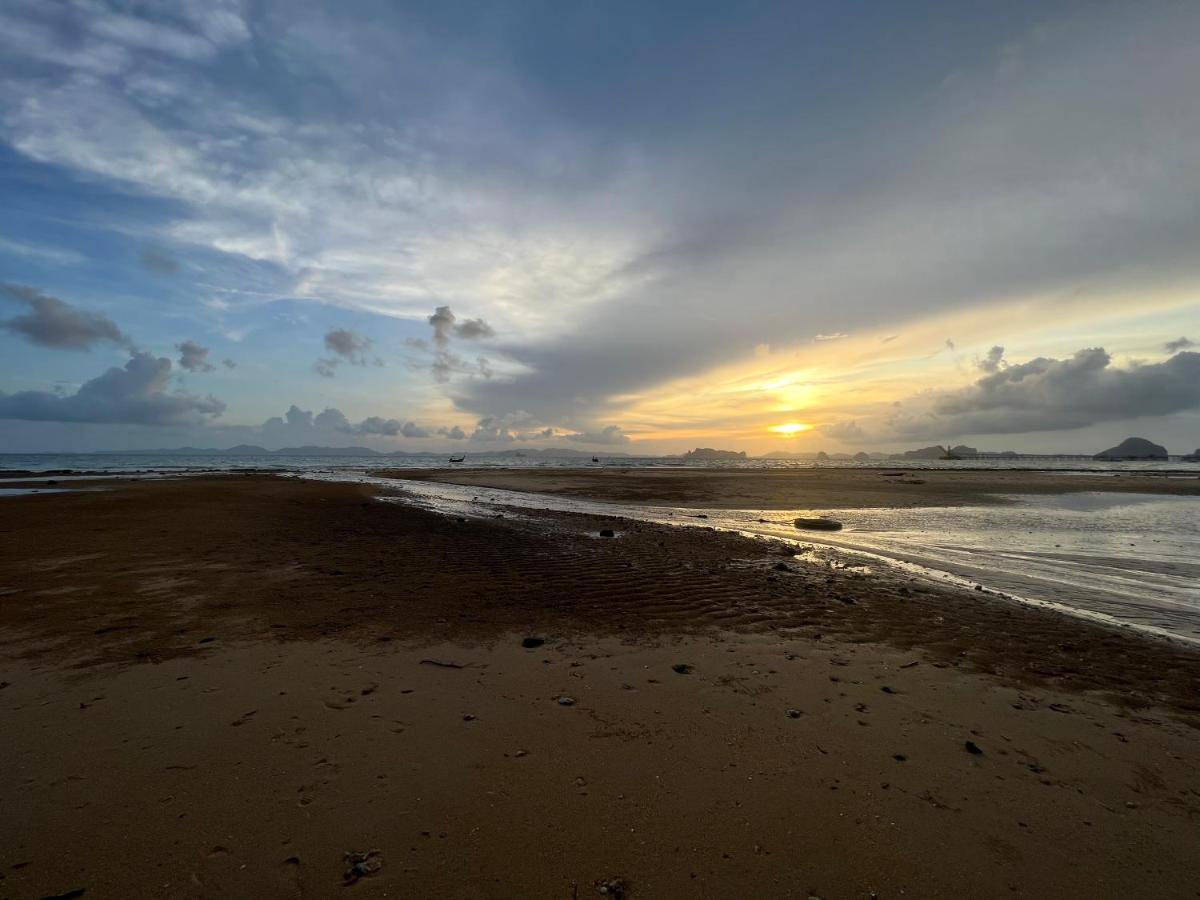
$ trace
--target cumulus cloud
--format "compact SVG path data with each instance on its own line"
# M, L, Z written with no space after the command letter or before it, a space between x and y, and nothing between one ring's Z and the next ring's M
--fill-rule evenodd
M435 342L440 346L444 347L448 345L452 336L468 340L477 340L495 336L494 329L482 318L459 320L448 306L440 306L427 319L433 329Z
M324 346L334 356L318 359L313 368L324 377L333 377L339 364L344 362L352 365L365 366L370 364L368 353L373 343L371 339L351 330L342 328L334 328L325 333ZM381 364L381 360L375 359L375 364Z
M512 442L517 440L517 436L500 417L486 417L478 421L476 427L469 437L472 442Z
M209 372L214 370L215 366L208 362L209 348L204 347L191 340L187 340L175 346L180 353L178 363L181 368L193 372Z
M36 344L59 349L85 350L102 341L126 347L133 347L132 342L111 319L101 314L81 310L56 297L44 293L30 286L0 283L0 295L29 306L29 313L0 321L0 327L19 335Z
M460 427L456 425L450 428L443 427L438 429L438 435L454 440L464 440L468 438L467 433Z
M982 371L989 373L995 373L1005 365L1004 359L1005 347L997 345L990 348L986 355L983 358L976 361L976 366Z
M490 379L494 373L491 363L481 355L472 362L450 350L451 339L476 340L494 336L495 332L484 319L468 319L460 321L448 306L440 306L427 319L433 330L434 347L431 353L429 369L437 383L448 383L454 374L462 374ZM428 342L418 338L408 338L405 343L420 352L431 352Z
M430 437L430 431L417 425L410 421L405 422L395 419L386 419L372 415L357 425L343 430L347 430L351 433L363 435L400 436L412 438L425 438Z
M0 418L45 421L155 425L197 424L220 415L226 406L213 396L202 397L184 392L168 392L172 366L170 359L135 350L123 368L114 367L82 385L76 393L67 395L41 391L27 391L8 394L0 393Z
M448 350L439 350L434 353L430 368L436 382L441 383L448 383L454 373L472 376L478 375L486 379L492 377L494 372L489 361L483 357L478 357L473 361L467 360Z
M232 370L237 368L238 363L230 358L226 358L222 360L222 364L228 369Z
M295 442L326 441L334 439L339 435L391 437L402 437L420 439L431 437L433 432L410 421L374 416L367 417L359 422L353 422L338 408L327 408L314 415L311 411L303 410L293 403L283 417L271 417L261 427L264 433L274 440Z
M1196 346L1195 342L1186 337L1181 336L1180 338L1167 342L1163 348L1167 353L1173 354L1179 351L1189 349Z
M1019 433L1076 429L1105 422L1178 413L1200 407L1200 353L1183 351L1158 364L1132 363L1123 368L1113 365L1112 358L1103 348L1087 348L1065 359L1040 357L1023 363L1012 363L989 372L967 387L954 391L932 392L910 399L879 423L877 428L844 433L851 439L898 437L942 437L954 435ZM830 427L856 429L855 422Z
M619 426L610 425L596 431L584 431L565 435L567 440L580 443L606 445L615 445L628 443L630 439Z
M850 421L830 423L821 426L819 431L833 439L849 443L864 443L870 439L869 435L860 427L857 421Z

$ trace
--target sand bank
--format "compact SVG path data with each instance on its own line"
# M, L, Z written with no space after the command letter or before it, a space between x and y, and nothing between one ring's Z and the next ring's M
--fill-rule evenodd
M608 466L601 468L564 469L560 468L533 469L463 468L429 469L392 468L377 470L373 474L408 479L572 496L610 502L713 508L785 509L950 506L1001 502L1004 495L1105 491L1200 496L1200 475L1169 477L1156 473L1092 474L1021 470L950 470L814 468L763 470L668 468L626 468Z

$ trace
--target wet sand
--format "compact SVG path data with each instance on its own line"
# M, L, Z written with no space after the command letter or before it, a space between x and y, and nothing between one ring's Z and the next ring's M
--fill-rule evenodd
M0 516L0 897L262 897L588 897L618 879L629 897L1195 897L1200 889L1200 654L986 597L788 559L775 544L716 533L562 514L467 522L376 500L367 488L255 475L120 484L103 491L5 498ZM344 886L355 859L377 849Z
M540 469L454 468L432 469L391 468L374 471L373 475L551 494L610 502L725 509L869 508L961 505L1003 502L1003 494L1055 494L1098 491L1200 496L1200 471L1171 478L1158 473L1090 474L1024 470L955 470L814 468L761 470L741 469L606 468L550 468Z

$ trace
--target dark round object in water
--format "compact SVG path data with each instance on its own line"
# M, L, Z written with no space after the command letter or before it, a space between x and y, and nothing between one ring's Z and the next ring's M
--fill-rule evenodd
M544 645L545 640L539 637L529 636L522 639L522 647L528 649L538 648Z
M799 529L820 530L832 531L841 530L843 526L839 521L826 518L806 518L802 517L794 520L794 526Z
M615 537L615 533L613 529L601 529L599 532L599 536L608 538Z

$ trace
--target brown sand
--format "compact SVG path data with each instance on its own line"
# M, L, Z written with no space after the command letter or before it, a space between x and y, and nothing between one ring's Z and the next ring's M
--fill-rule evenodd
M371 474L399 478L562 495L610 502L715 508L775 509L946 506L1003 502L1002 495L1107 491L1200 496L1200 472L1169 477L1159 473L1089 474L1023 470L951 470L814 468L761 470L670 468L627 468L608 466L601 468L498 469L494 468L384 469Z
M594 897L598 880L623 879L630 897L1197 897L1200 890L1200 655L989 598L785 560L776 545L726 535L572 516L464 522L373 500L364 487L231 476L123 485L101 492L5 498L0 512L0 897L34 898L84 889L83 897ZM344 888L345 852L378 850L379 870ZM531 650L519 642L533 633L547 642Z

